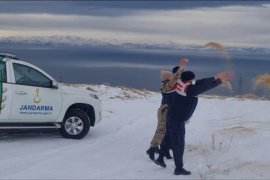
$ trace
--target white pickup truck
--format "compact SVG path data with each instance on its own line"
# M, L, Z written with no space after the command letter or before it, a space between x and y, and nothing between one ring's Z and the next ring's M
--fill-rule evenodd
M65 138L80 139L86 136L89 131L90 127L101 121L101 102L98 97L98 96L86 90L82 90L72 87L59 84L55 79L39 68L33 65L17 59L15 55L7 53L0 53L0 125L0 129L17 129L48 128L59 128L61 133Z

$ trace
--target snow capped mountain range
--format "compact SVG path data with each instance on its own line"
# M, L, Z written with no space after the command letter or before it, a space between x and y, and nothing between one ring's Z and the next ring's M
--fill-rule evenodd
M189 52L195 51L198 53L200 52L211 51L211 49L202 47L204 45L185 45L172 41L161 43L152 42L146 43L142 42L131 42L125 41L127 42L120 41L116 39L104 39L84 38L76 36L63 36L56 35L52 36L46 36L26 37L22 37L16 36L0 38L0 47L25 47L23 48L30 47L91 47L110 48L133 49L161 50L181 50ZM231 53L242 54L270 54L270 49L266 48L250 47L239 47L225 46L226 50L227 50Z

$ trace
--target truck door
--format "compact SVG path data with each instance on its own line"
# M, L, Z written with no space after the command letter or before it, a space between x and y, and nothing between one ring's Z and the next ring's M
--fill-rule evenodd
M0 61L0 122L9 122L8 118L10 113L12 97L12 89L11 85L7 83L7 66L5 61L2 60L4 59L0 57L1 58Z
M52 80L47 76L39 69L34 66L25 64L26 63L13 62L14 83L12 86L13 91L12 112L9 117L11 121L30 122L54 122L58 119L60 112L62 104L62 96L61 89L52 87Z

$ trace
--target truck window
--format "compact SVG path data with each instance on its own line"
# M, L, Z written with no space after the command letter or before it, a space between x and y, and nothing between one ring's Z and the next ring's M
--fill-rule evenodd
M21 64L13 63L13 65L15 76L15 80L16 84L33 86L44 87L51 87L52 83L52 81L43 74L35 69Z
M0 62L0 72L2 72L2 80L3 82L7 82L6 70L6 66L5 62Z

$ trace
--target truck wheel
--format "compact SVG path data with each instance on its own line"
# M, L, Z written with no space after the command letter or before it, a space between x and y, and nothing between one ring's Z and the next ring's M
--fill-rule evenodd
M87 114L84 112L80 110L72 110L68 112L67 113L61 126L60 133L61 133L63 137L71 139L81 139L87 135L89 131L90 127L90 120Z

